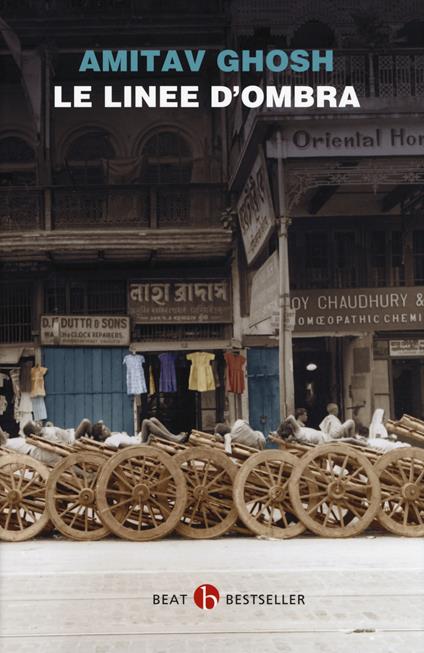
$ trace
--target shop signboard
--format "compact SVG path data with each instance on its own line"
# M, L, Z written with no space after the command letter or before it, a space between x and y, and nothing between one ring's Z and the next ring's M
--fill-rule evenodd
M261 148L237 203L237 211L248 265L253 263L267 242L275 226L275 217L265 157Z
M291 306L296 311L295 322L295 335L304 333L325 332L350 332L397 331L412 330L419 331L424 329L424 287L412 287L308 290L293 291L291 295Z
M210 279L197 280L177 279L132 281L129 285L128 310L135 322L141 324L188 323L232 323L232 309L229 280L225 279Z
M389 122L378 122L368 121L364 123L357 121L345 123L339 121L312 123L306 126L298 126L294 120L293 126L284 127L284 157L289 158L329 157L352 156L358 157L399 155L406 156L422 156L424 152L424 127L419 121L404 122L400 123L393 120ZM267 142L267 157L278 158L278 145L276 139L272 139Z
M274 252L254 275L252 280L249 325L250 328L260 323L271 319L278 311L278 300L279 294L278 289L279 273L278 275L279 267L278 253Z
M391 357L405 358L410 357L420 357L424 358L424 339L399 339L395 340L389 340L389 351Z
M129 316L79 315L66 316L44 315L41 317L40 332L41 345L72 346L91 346L96 347L103 346L108 347L115 346L120 347L130 345L130 320Z

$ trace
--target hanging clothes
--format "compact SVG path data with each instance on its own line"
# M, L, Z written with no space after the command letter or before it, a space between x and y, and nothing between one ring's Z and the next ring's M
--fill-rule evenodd
M207 392L205 391L215 390L215 384L211 365L211 361L215 359L215 355L205 352L195 352L186 356L186 357L191 363L189 382L189 390L193 390L201 392Z
M127 394L132 395L143 394L147 392L146 384L143 366L145 359L142 355L132 353L125 356L123 360L123 364L126 365L127 372L126 376L127 386Z
M31 371L33 366L32 361L26 361L21 364L20 371L20 387L22 392L32 392L32 373Z
M8 378L8 375L3 373L0 373L0 387L3 387L6 380L7 382Z
M35 421L42 421L47 419L47 413L45 404L44 397L40 396L32 397L32 410Z
M238 394L243 394L245 387L244 372L243 368L246 360L241 354L235 354L232 352L225 352L224 357L227 365L226 374L226 391Z
M48 368L42 367L37 365L31 369L31 397L40 396L44 397L46 394L44 384L44 377L48 370Z
M22 430L26 423L32 420L32 400L29 392L21 392L21 394L17 408L15 403L15 419L19 422L20 428L20 432L22 435Z
M160 366L161 366L160 373L159 392L177 392L176 372L175 365L176 354L171 352L165 353L159 354Z

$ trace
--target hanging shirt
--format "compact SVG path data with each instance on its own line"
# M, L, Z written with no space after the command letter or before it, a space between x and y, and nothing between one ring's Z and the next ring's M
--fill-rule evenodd
M31 368L31 396L45 396L46 394L44 384L44 376L49 369L44 367L36 366Z
M0 374L0 387L3 387L4 384L8 379L9 378L8 375L1 373Z
M159 392L176 392L177 390L176 376L175 363L175 359L176 355L173 353L163 353L158 356L160 363L161 368L160 373Z
M124 357L123 363L126 367L127 371L126 379L127 383L127 395L134 395L143 394L147 392L146 384L143 366L144 360L145 362L144 356L137 354L129 354Z
M235 354L231 352L225 352L224 357L227 365L226 374L226 391L241 395L244 391L245 385L243 368L246 360L241 354Z
M205 352L196 352L187 355L186 358L191 362L191 366L189 380L189 390L193 390L201 392L207 392L205 391L215 390L215 385L212 368L210 362L215 359L215 355Z

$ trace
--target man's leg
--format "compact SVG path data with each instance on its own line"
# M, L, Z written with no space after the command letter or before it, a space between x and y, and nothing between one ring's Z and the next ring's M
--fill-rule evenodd
M353 419L350 419L345 421L342 425L343 433L342 437L353 437L355 434L356 426L355 428L355 423Z
M155 418L143 420L142 424L141 435L141 441L145 443L150 435L155 435L171 441L178 442L182 442L186 439L186 435L176 435L171 433L160 421Z

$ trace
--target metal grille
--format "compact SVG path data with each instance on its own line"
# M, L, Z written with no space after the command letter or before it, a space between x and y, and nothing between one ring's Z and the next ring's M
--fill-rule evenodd
M32 315L32 289L30 285L26 284L0 284L0 343L9 343L30 342L32 339L31 327Z
M135 336L137 341L154 341L177 340L187 341L201 339L222 339L226 337L226 333L227 325L223 324L163 324L155 325L137 325L135 328Z
M127 287L125 281L96 280L84 282L68 282L60 281L45 288L45 312L49 313L64 314L125 314L127 310Z

